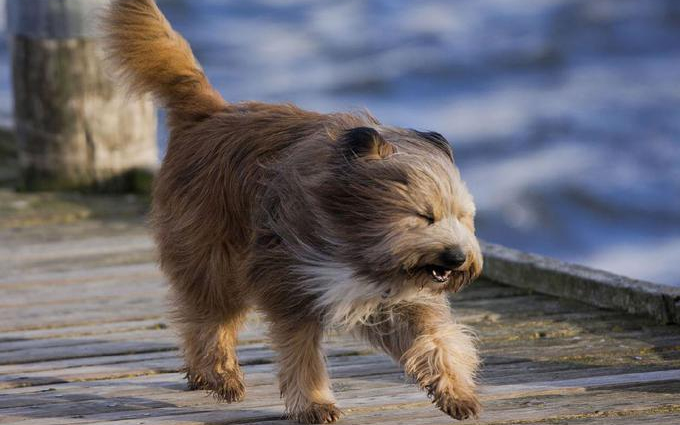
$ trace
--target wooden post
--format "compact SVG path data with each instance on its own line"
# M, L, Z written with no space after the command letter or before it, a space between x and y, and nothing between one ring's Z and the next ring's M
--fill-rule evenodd
M8 22L12 45L13 83L15 106L15 124L18 142L22 188L28 190L88 189L113 190L131 190L131 181L157 166L156 111L149 99L134 99L121 92L105 70L104 59L97 37L97 17L109 0L8 0Z

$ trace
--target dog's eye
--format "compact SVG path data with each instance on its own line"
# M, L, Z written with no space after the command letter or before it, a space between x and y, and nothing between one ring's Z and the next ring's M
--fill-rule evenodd
M433 215L432 214L428 214L418 213L417 215L424 220L427 221L428 225L432 225L435 223L435 219Z

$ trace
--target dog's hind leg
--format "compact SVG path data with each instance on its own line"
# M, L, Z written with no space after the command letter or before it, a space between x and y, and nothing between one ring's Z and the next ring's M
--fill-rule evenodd
M464 326L456 324L453 320L446 300L442 297L427 302L402 302L386 308L372 317L367 323L359 325L355 328L357 334L369 341L373 345L384 350L403 365L406 373L418 382L442 411L459 420L477 416L481 408L475 392L474 377L479 361L473 337Z
M190 389L204 389L212 392L217 399L227 402L241 401L245 394L243 375L239 367L236 351L238 333L249 309L240 287L238 269L232 265L240 259L228 251L228 246L216 242L209 245L209 235L196 231L190 232L183 229L160 227L171 220L157 212L156 218L159 222L157 236L161 266L169 281L171 289L171 300L173 318L182 340L182 347L185 360L185 371Z
M241 401L245 395L245 387L243 375L240 369L236 353L236 347L238 331L244 320L246 310L238 310L227 315L223 315L207 318L203 317L199 320L195 317L190 316L181 318L181 332L184 344L185 370L189 388L193 390L207 390L213 393L217 399L230 403Z
M334 423L341 415L340 410L335 407L335 400L330 388L330 382L321 345L323 330L319 323L311 322L301 323L296 321L272 320L271 334L274 345L279 353L279 377L281 393L285 400L286 410L289 417L302 423Z

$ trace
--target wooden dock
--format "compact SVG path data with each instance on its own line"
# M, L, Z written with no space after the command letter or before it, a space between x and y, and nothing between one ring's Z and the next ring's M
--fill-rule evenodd
M165 289L162 277L154 264L152 243L140 225L87 221L53 228L47 233L39 227L21 231L0 229L0 423L28 425L113 423L118 424L285 424L275 376L274 354L269 347L263 325L253 316L241 336L239 353L248 386L246 401L233 405L221 404L201 391L188 391L179 370L181 363L174 332L165 314ZM680 424L680 326L658 324L652 320L485 281L479 281L454 298L455 317L478 331L484 360L481 391L485 410L479 420L465 422L484 424ZM329 335L326 346L333 385L341 409L346 413L341 424L444 424L455 422L434 408L422 392L405 381L401 370L386 357L343 335Z

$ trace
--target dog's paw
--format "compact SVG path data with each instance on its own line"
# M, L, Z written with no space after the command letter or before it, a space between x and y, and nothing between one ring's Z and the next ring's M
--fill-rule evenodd
M342 412L333 404L322 404L312 403L310 406L298 412L289 412L288 416L292 419L304 424L328 424L336 422L342 415Z
M185 375L185 379L187 380L187 386L190 391L204 390L207 386L206 380L201 377L202 376L192 371L188 368L184 368L183 371Z
M241 371L232 371L234 372L220 374L218 381L213 384L209 389L218 400L229 403L238 402L242 401L245 396L245 384Z
M471 418L477 418L481 410L481 405L477 397L474 393L465 393L443 392L429 391L428 393L435 405L446 414L457 420L465 420Z
M188 381L188 386L190 390L206 390L212 393L217 400L229 403L239 402L243 400L245 396L245 385L242 373L238 370L224 373L212 373L203 375L189 372L185 373Z

